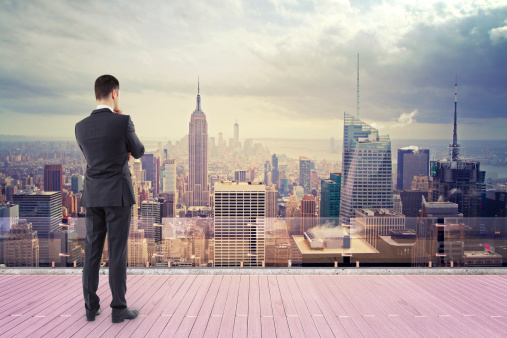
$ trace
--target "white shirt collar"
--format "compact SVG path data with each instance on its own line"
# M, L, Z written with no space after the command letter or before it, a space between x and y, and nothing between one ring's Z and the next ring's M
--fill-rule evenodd
M101 104L99 106L98 104L96 109L99 109L108 108L113 112L114 112L113 108L107 105Z

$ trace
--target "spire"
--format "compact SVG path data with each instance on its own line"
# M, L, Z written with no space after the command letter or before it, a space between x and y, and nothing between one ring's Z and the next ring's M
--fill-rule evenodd
M454 118L453 139L451 147L451 160L454 161L458 160L460 149L459 150L460 147L458 143L457 134L457 89L458 91L457 82L457 76L456 74L455 87L455 103Z
M200 93L200 89L199 76L198 79L198 87L197 102L196 111L201 111L201 104Z
M359 118L359 85L359 52L357 55L357 108L357 117Z

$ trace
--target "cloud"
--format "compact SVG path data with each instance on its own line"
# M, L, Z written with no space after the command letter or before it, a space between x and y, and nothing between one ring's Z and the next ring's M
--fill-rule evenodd
M500 27L492 29L489 31L491 42L494 44L499 44L503 42L507 41L507 26L502 26L504 27Z
M418 113L418 111L417 109L409 113L402 113L398 119L397 123L394 124L394 127L400 128L398 127L404 127L412 124L416 122L415 117Z
M93 82L100 74L111 73L120 79L122 102L130 108L140 109L152 119L163 123L151 123L154 134L182 134L194 104L197 74L201 76L201 92L206 113L218 123L227 123L229 115L245 119L258 115L271 116L282 126L294 121L323 125L341 117L343 111L356 111L356 59L360 52L360 110L362 119L373 120L380 126L415 121L415 115L405 122L399 120L402 115L417 110L417 124L452 124L454 75L458 73L460 89L458 113L460 123L467 124L476 116L492 120L504 117L507 104L505 88L507 49L504 33L507 6L501 1L383 1L353 2L339 0L291 1L173 1L169 3L113 1L91 1L4 2L0 6L0 119L7 114L39 115L72 115L77 118L94 105ZM266 121L251 119L252 130L265 128ZM281 136L290 137L292 130L280 128Z

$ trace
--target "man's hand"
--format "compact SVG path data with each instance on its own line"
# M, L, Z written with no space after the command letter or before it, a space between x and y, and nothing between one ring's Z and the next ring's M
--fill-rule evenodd
M131 156L131 152L128 152L128 157L127 161L129 161Z
M114 111L115 113L119 114L123 114L123 111L119 109L118 109Z

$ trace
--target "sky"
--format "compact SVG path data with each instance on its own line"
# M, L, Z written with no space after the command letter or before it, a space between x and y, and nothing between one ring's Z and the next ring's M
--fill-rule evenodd
M240 138L343 138L343 112L357 114L357 57L359 53L360 79L359 117L393 139L450 139L452 135L455 78L458 82L458 138L463 139L506 139L507 117L507 1L456 0L436 1L257 0L159 1L0 1L0 135L13 138L17 135L74 139L74 124L89 115L96 106L93 87L95 79L102 74L112 74L120 81L120 109L131 116L140 140L179 139L187 133L191 114L195 108L198 76L200 80L202 108L208 119L209 137L217 137L221 131L226 139L233 137L233 124L237 120L240 126Z

